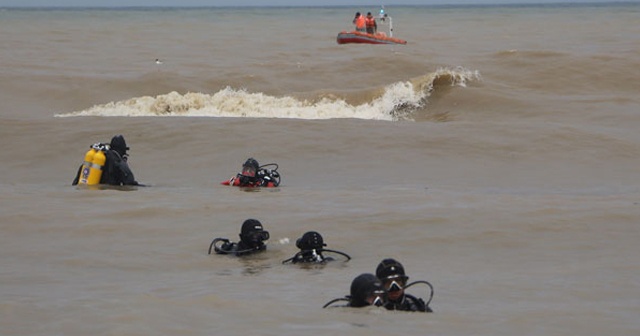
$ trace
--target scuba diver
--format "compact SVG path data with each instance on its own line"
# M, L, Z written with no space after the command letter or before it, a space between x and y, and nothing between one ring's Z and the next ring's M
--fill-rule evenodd
M407 284L409 277L405 275L405 271L403 265L394 259L389 258L381 261L377 267L376 271L376 275L383 284L384 288L387 292L387 301L384 307L390 310L413 311L422 312L434 312L429 306L434 294L433 287L429 282L420 280ZM409 287L417 283L427 284L430 289L430 295L429 299L426 303L421 299L404 292Z
M127 150L130 149L122 135L115 135L109 144L99 143L92 145L85 155L84 163L79 168L72 185L83 184L92 185L97 184L118 185L136 185L143 186L136 181L132 172L128 165L128 157Z
M333 257L323 255L323 252L329 252L339 254L347 258L346 261L350 260L351 258L348 254L338 251L323 248L328 245L323 242L323 238L317 231L309 231L296 241L296 246L301 250L292 257L283 261L283 264L290 262L293 263L324 263L335 260Z
M269 239L269 232L264 229L260 221L253 219L246 219L243 224L239 235L240 239L239 243L231 242L225 238L216 238L211 242L208 253L211 254L212 249L218 254L231 254L237 256L246 255L266 250L266 244L263 242Z
M275 163L272 163L261 166L259 164L254 158L248 158L242 166L242 171L235 176L226 181L220 183L224 185L243 187L278 187L280 183L281 177L277 170L279 166ZM272 166L276 168L267 169L264 167L270 167Z
M385 306L387 299L387 294L380 280L375 275L368 273L363 273L353 279L350 289L350 295L340 298L334 299L325 304L322 308L326 308L339 301L347 301L346 307L358 307L373 306L380 307Z

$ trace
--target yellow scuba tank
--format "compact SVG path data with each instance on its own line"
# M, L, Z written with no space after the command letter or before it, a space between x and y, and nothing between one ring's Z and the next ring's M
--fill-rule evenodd
M102 169L105 165L106 159L105 153L101 150L96 150L93 156L93 159L90 166L88 179L86 185L94 185L99 184L102 174Z
M101 177L102 173L102 169L106 161L106 157L104 153L105 148L104 144L96 143L86 152L85 157L80 174L78 180L78 184L92 185L99 184Z
M90 169L96 149L92 147L86 152L83 164L79 174L78 181L79 184L87 184L88 178L90 174Z

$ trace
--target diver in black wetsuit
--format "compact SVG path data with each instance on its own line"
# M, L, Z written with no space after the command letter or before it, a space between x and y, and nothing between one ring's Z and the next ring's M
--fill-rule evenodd
M332 300L325 304L323 308L328 307L334 303L340 301L347 301L346 307L355 307L357 308L374 305L373 306L381 307L385 305L387 298L387 294L383 287L382 283L380 281L375 275L368 273L363 273L353 279L350 289L350 295Z
M323 238L317 231L309 231L296 241L296 245L300 250L293 257L283 261L282 264L290 262L295 264L296 263L324 263L335 260L332 256L324 256L323 252L329 252L339 254L347 258L346 262L352 258L345 253L338 251L323 248L327 246L324 242Z
M263 242L269 239L269 232L265 230L260 222L255 219L246 219L243 224L239 235L240 239L239 243L231 242L225 238L215 238L211 243L209 249L209 254L211 254L212 249L218 254L229 254L237 256L246 255L266 250L266 244Z
M116 185L140 185L135 179L133 174L127 162L128 158L127 150L129 149L123 136L121 135L116 135L111 140L110 144L100 144L100 148L104 149L105 158L106 158L104 166L102 168L102 173L99 184ZM80 172L84 167L81 165L75 178L72 183L72 185L77 185L79 181Z
M110 148L106 153L106 162L101 180L101 184L118 185L138 185L140 184L136 181L132 172L128 165L128 156L127 151L129 148L126 144L124 137L121 135L116 135L111 139Z
M390 310L395 310L421 312L433 312L429 305L433 295L433 288L430 283L423 281L417 281L411 284L407 284L409 277L405 275L405 271L403 265L394 259L389 258L381 261L377 267L375 275L379 278L388 294L388 299L384 307ZM431 289L430 299L425 303L423 299L415 297L415 296L405 293L405 289L416 283L423 283L428 285Z

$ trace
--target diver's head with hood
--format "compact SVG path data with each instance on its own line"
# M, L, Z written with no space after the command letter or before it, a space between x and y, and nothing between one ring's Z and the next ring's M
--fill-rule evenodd
M358 276L352 281L349 299L350 299L349 306L354 307L362 307L372 305L380 307L385 305L387 298L387 294L380 280L375 275L368 273L363 273Z
M241 233L239 235L241 242L248 246L253 247L257 247L262 245L264 241L269 240L269 232L264 229L260 221L253 219L248 219L244 221L241 229Z
M399 262L392 258L388 258L381 261L377 267L376 272L376 276L379 278L388 294L389 301L401 300L404 293L404 288L406 285L409 278L405 273L403 265Z
M242 167L242 171L240 174L241 182L246 184L247 183L255 183L257 180L257 174L260 168L258 161L253 158L249 158L243 163Z
M116 151L121 157L125 157L127 154L127 150L131 149L127 146L127 145L123 135L117 135L113 137L112 138L110 144L110 149Z
M308 231L300 238L296 242L296 246L302 251L315 250L319 250L328 245L324 243L323 238L318 232L314 231Z

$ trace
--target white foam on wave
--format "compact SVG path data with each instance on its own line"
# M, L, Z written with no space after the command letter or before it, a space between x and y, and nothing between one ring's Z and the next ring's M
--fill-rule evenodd
M68 113L56 114L55 117L94 116L127 117L153 117L158 116L263 118L326 119L351 118L373 120L386 120L411 119L411 113L424 105L438 78L448 78L452 85L464 86L467 80L479 78L478 74L462 68L455 69L441 69L413 81L391 83L383 89L382 94L368 102L358 105L351 105L342 99L324 97L315 101L301 100L289 96L277 97L259 93L250 93L245 90L228 87L212 95L203 93L191 93L182 94L174 92L154 97L146 96L94 106L85 110Z

